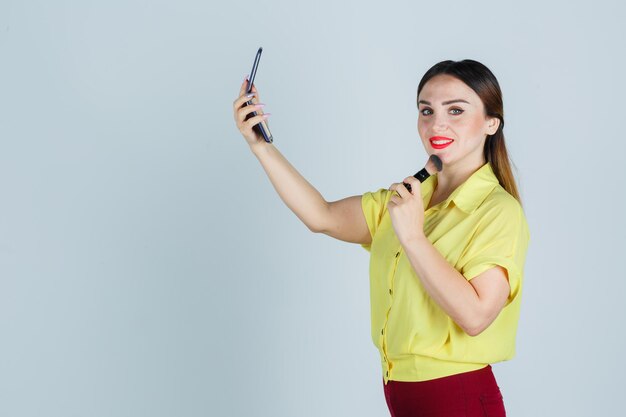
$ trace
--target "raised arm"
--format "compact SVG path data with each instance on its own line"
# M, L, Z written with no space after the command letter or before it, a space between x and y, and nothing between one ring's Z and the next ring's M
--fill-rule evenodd
M272 184L282 200L311 231L318 233L323 233L340 240L356 243L371 243L371 236L361 206L361 196L353 196L334 202L329 203L323 197L289 162L272 143L267 142L251 127L267 118L258 106L260 98L255 85L252 86L253 97L246 97L246 80L240 88L240 95L233 103L234 117L239 130L246 140L250 148L261 164ZM246 115L255 110L258 115L245 120ZM250 99L254 105L245 107L244 103Z
M371 236L361 206L361 195L348 197L334 202L327 202L322 196L284 157L273 144L261 144L253 151L261 163L274 187L283 201L310 230L317 233L323 233L334 238L347 242L363 244L371 242Z

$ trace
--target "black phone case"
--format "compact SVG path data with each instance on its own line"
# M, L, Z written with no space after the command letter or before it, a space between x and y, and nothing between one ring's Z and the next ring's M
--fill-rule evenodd
M261 135L267 143L273 143L273 137L270 131L266 120L262 120L262 121L252 127L254 131ZM250 76L246 93L250 93L253 85L258 65L262 51L263 47L260 47L257 52L253 66ZM244 120L247 120L258 115L257 111L253 111L247 115ZM246 106L255 104L249 99L245 104Z

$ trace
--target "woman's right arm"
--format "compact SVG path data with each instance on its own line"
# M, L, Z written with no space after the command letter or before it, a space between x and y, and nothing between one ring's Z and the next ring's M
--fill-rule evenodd
M251 150L260 162L274 187L283 201L311 231L325 234L343 241L362 244L371 242L371 236L361 206L361 196L353 196L334 202L327 202L323 197L289 162L272 143L268 143L251 127L265 119L259 107L242 105L249 99L245 94L247 81L244 81L240 91L240 96L234 103L235 120L240 131L247 141ZM251 99L254 104L258 104L259 96L254 84L251 91L256 95ZM244 121L247 114L256 110L258 115Z

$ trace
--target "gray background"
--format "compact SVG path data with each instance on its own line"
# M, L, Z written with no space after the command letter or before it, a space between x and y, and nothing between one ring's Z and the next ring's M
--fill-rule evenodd
M470 58L484 62L496 75L504 92L506 137L531 231L515 359L492 365L510 416L616 415L621 408L621 375L624 371L624 202L624 7L617 1L527 3L523 2L301 2L283 1L215 3L183 1L34 2L0 1L0 416L386 416L378 353L370 340L368 254L358 246L310 232L281 200L233 122L232 103L260 45L265 48L256 80L279 151L330 201L388 186L422 168L426 155L416 130L415 93L421 75L437 61Z

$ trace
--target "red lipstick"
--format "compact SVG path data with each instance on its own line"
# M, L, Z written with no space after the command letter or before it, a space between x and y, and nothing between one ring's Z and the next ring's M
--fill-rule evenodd
M453 139L441 136L434 136L429 139L431 146L435 149L443 149L450 145L454 140ZM439 143L434 143L434 142L438 142Z

